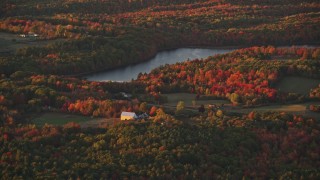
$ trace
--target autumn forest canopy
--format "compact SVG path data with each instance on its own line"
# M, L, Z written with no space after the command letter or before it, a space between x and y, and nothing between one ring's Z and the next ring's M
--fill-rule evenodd
M238 0L52 0L1 0L0 8L0 179L100 179L148 178L179 179L193 178L236 179L302 178L319 180L320 114L320 2L313 0ZM137 78L129 82L97 82L84 79L83 75L117 68L146 61L160 51L190 46L211 48L232 47L238 49L230 53L212 56L205 59L195 59L156 68L149 73L140 73ZM119 118L122 111L146 113L151 117L120 123ZM42 125L36 120L48 114L57 119ZM109 122L103 126L89 124L100 119ZM86 121L76 124L70 117L83 117ZM302 110L290 110L291 104L294 108L303 106ZM65 125L56 125L55 121Z
M164 49L194 45L211 46L240 46L263 45L282 45L315 44L319 43L319 3L315 1L252 1L225 1L221 0L203 1L108 1L12 1L8 0L3 2L0 25L0 30L6 32L27 34L31 32L39 34L41 39L58 39L62 38L65 40L42 47L30 47L17 50L9 57L2 57L2 62L0 67L2 72L11 73L19 69L36 71L40 73L61 74L75 74L113 68L146 60L153 56L157 51Z

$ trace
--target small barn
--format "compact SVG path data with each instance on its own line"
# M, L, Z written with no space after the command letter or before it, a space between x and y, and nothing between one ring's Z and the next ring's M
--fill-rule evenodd
M122 112L121 115L121 120L134 120L138 118L138 116L133 112Z

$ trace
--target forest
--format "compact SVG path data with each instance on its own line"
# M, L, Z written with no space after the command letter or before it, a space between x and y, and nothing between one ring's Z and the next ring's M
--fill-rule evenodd
M65 41L49 44L44 47L29 47L20 49L8 56L1 57L0 70L6 74L10 74L18 70L33 71L43 74L70 75L88 73L100 70L106 70L147 60L161 50L179 47L194 46L240 46L275 45L319 44L319 13L320 5L315 1L253 1L246 0L239 4L232 1L223 0L179 1L171 2L159 0L151 1L125 1L119 0L93 1L68 1L64 0L56 1L25 1L7 0L2 8L3 12L0 21L0 30L6 32L27 34L36 33L40 35L39 39L44 40L61 38ZM28 3L26 8L23 2Z
M320 81L320 2L313 0L244 0L240 1L222 0L73 0L5 0L0 3L0 179L191 179L319 179L320 129L320 83L302 93L293 88L282 88L281 84L288 78L302 78L315 82ZM83 75L109 70L146 61L161 51L183 47L234 47L238 49L229 53L160 66L149 73L140 73L138 77L129 82L98 82L86 80ZM96 119L114 120L107 125L94 127L68 121L61 125L50 124L36 125L35 119L47 113L56 113L65 116L74 115ZM150 117L132 121L115 121L123 111L149 114ZM303 106L303 112L289 111L261 111L257 108L277 107L286 105ZM196 96L191 102L182 99L170 105L175 94ZM307 82L291 82L303 87ZM215 102L228 102L215 105L210 104L211 100ZM124 97L124 93L131 94L130 98Z
M274 178L272 177L295 179L302 177L309 179L317 179L319 172L319 125L315 120L296 117L286 114L269 114L260 114L260 119L253 120L245 118L237 120L245 124L223 124L219 125L209 122L200 123L196 125L182 124L167 125L163 126L159 123L141 122L122 124L104 129L80 129L79 125L70 123L60 127L50 126L36 127L32 125L12 128L8 129L1 127L1 155L0 168L3 179L20 178L31 179L35 178L44 179L50 178L57 179L95 179L156 178L215 178L219 179L232 178L236 179L243 178Z

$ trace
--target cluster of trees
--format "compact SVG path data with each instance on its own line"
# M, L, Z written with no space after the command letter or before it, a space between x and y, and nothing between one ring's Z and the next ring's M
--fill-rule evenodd
M20 33L26 34L31 33L37 33L41 34L40 40L41 39L51 39L61 37L69 38L73 38L76 39L80 37L80 34L71 31L69 31L73 29L72 25L65 25L67 26L57 24L53 24L49 22L39 20L27 19L16 19L8 18L0 22L0 30L7 31L5 32Z
M81 129L79 125L72 123L67 124L62 127L48 126L38 127L31 125L26 125L9 128L0 127L0 170L2 178L8 179L21 178L50 178L63 179L90 178L95 179L104 178L108 179L113 178L119 179L128 178L164 178L168 179L175 178L232 178L236 179L245 178L287 178L294 179L299 178L316 179L320 177L318 148L319 138L319 122L313 119L294 116L284 113L267 113L261 114L255 113L255 120L251 120L252 115L229 118L231 120L219 119L226 122L220 124L207 121L196 125L192 125L177 123L169 126L155 122L140 122L111 126L106 129ZM159 117L166 116L158 110ZM239 126L241 121L246 126Z
M311 89L310 94L310 98L319 99L320 99L320 83L319 86L317 88ZM320 105L311 104L309 108L310 110L316 112L320 112Z
M314 104L310 105L309 109L312 111L316 112L320 112L320 105L312 105Z
M311 89L310 94L310 98L320 99L320 83L319 86L317 88ZM316 112L320 112L320 105L317 105L311 104L309 108L310 110Z
M146 89L149 92L159 92L163 93L178 92L190 92L202 95L210 95L219 98L227 98L235 104L242 103L249 105L260 104L267 101L283 101L289 98L289 94L277 92L273 87L280 78L286 75L299 75L316 78L320 78L320 73L318 68L320 64L318 52L320 48L277 48L270 46L266 47L255 47L238 50L225 55L219 55L203 60L195 60L183 62L171 65L166 65L155 69L148 74L140 74L137 80L139 82L146 82L148 86Z
M310 93L310 97L313 98L319 99L320 97L320 83L319 86L317 88L311 89Z
M91 98L89 98L85 100L77 100L77 101L73 103L67 102L63 105L62 110L74 113L79 113L86 116L101 117L105 117L109 118L112 117L116 118L120 117L121 112L125 111L132 112L138 112L140 108L140 104L138 100L126 101L128 100L98 100Z

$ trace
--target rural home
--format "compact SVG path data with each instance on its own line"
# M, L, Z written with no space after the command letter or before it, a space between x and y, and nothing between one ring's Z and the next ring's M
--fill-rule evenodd
M122 112L121 115L121 120L134 120L138 118L136 114L133 112Z
M32 32L27 33L29 34L20 34L19 36L24 38L33 37L39 37L39 35Z

